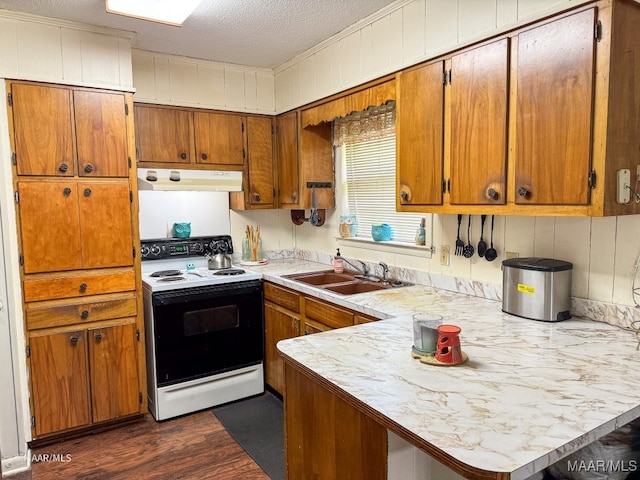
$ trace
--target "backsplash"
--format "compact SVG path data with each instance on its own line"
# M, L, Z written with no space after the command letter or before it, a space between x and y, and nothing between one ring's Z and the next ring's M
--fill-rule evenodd
M502 302L502 285L498 284L482 282L477 280L466 279L403 268L389 266L389 277L406 282L422 285L466 295ZM632 306L620 305L592 300L572 297L571 302L571 316L587 318L591 320L607 323L626 329L632 330L632 322L640 322L640 308ZM290 250L276 250L264 252L270 260L293 258L324 264L331 268L333 256L315 251L288 249ZM371 272L375 272L378 267L377 263L368 262ZM357 264L356 259L346 258L350 261Z

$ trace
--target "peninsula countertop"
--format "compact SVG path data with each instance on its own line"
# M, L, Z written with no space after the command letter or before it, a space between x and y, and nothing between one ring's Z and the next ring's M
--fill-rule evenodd
M611 325L580 318L554 323L539 322L502 313L501 302L417 286L349 296L342 296L281 278L283 274L328 269L324 264L292 260L275 262L260 268L266 280L274 281L366 313L394 317L381 321L280 341L277 347L289 361L327 381L337 394L355 398L382 419L385 426L426 451L479 470L508 473L513 480L524 479L571 453L640 416L640 368L635 333ZM413 338L411 312L426 311L443 315L445 322L461 326L461 347L470 359L460 366L442 367L423 364L410 355Z

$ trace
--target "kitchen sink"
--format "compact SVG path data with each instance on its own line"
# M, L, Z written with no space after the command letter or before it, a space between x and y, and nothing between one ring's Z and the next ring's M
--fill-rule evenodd
M315 286L324 285L354 281L354 275L347 273L336 273L332 271L323 271L321 272L307 273L299 274L285 275L285 277Z
M391 284L386 284L361 281L354 281L341 284L325 286L325 289L344 295L349 295L380 290L391 288Z
M380 278L372 276L368 277L364 277L353 272L336 273L330 270L329 271L309 272L285 275L283 277L340 294L345 295L350 295L406 286L410 284L399 282L383 282Z

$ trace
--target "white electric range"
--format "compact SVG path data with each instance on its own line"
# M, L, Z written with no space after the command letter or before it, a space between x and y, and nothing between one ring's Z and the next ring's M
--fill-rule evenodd
M261 274L235 266L226 269L209 270L206 255L233 254L232 237L224 235L204 237L142 240L142 273L147 359L147 374L149 409L156 420L163 420L262 393L264 389L263 361L264 345L263 299Z

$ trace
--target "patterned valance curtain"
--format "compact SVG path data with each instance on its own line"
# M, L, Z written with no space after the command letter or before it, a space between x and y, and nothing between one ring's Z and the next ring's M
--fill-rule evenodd
M355 143L384 137L395 134L395 101L390 101L385 104L374 107L370 107L362 111L352 113L344 117L334 119L333 134L333 142L334 146L340 146L346 143Z

